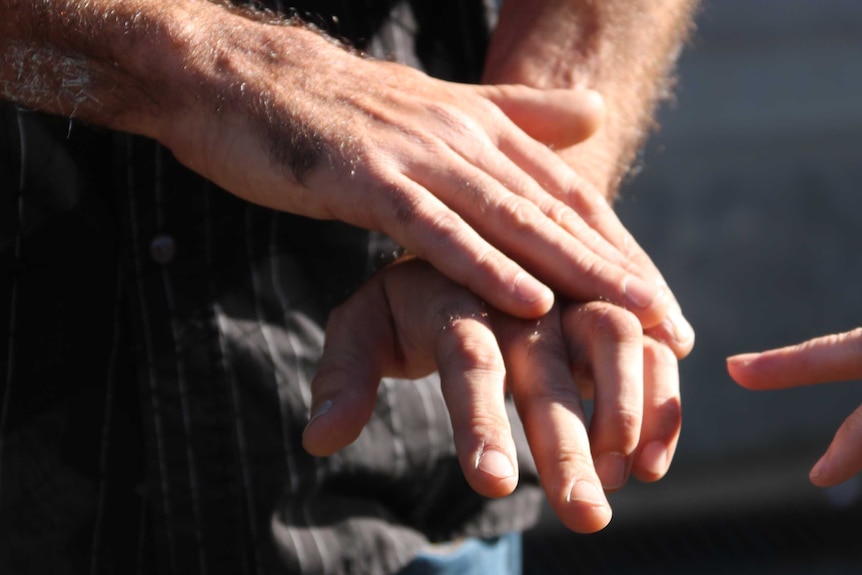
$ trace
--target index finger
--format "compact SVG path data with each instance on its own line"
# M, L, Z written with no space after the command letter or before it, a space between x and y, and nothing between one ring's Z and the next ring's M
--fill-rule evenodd
M852 380L862 377L862 327L852 331L820 337L796 345L775 349L760 353L741 354L727 358L727 368L732 378L738 383L746 388L762 390L777 389L819 383Z

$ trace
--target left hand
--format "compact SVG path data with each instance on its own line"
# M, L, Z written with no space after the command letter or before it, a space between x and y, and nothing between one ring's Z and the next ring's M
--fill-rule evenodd
M738 383L746 388L758 390L771 390L820 383L862 379L862 327L853 331L816 338L800 344L758 353L742 354L728 358L727 365L731 377ZM810 479L816 486L827 487L843 482L862 470L862 406L859 406L839 428L828 450L812 469Z
M478 298L417 259L395 264L372 279L330 316L323 358L312 386L313 397L312 418L304 434L304 447L318 457L330 454L354 441L372 414L381 376L417 378L438 369L454 432L456 451L467 481L480 494L494 498L511 494L517 483L516 454L504 403L507 390L512 392L548 499L563 523L577 532L595 532L608 524L612 513L603 491L621 488L629 474L650 482L664 476L675 449L681 424L677 358L668 348L645 336L635 315L603 301L557 307L540 320L519 320L487 308ZM581 401L595 395L595 411L588 433Z

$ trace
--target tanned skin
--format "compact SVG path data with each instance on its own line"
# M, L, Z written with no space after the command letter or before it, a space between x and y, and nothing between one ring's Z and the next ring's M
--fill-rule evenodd
M647 328L667 318L673 300L667 287L653 282L651 273L625 255L624 230L612 211L602 215L602 233L579 213L586 190L581 177L547 147L565 148L591 134L601 122L602 98L584 89L538 90L516 85L470 86L439 81L401 65L364 58L306 27L203 0L1 0L0 48L6 56L0 70L0 96L16 104L154 138L170 148L180 161L232 193L253 202L315 218L333 218L386 233L491 304L518 317L537 317L549 310L555 298L548 286L578 300L607 299L632 311ZM559 120L546 122L549 111Z
M507 388L514 392L548 498L565 524L581 532L600 530L611 518L603 491L621 488L630 472L648 481L665 474L678 438L680 417L677 359L690 351L694 335L654 266L622 227L607 202L650 124L649 120L689 20L690 1L507 0L491 50L483 87L443 83L396 64L365 59L306 27L200 0L0 0L0 48L5 56L0 73L1 97L24 106L156 138L191 168L246 200L314 217L335 218L388 233L438 269L415 260L399 264L374 279L332 317L305 444L312 453L332 452L358 435L372 407L381 373L415 375L434 368L442 372L458 453L467 480L482 494L501 497L515 488L517 473L503 398ZM580 399L595 396L596 415L587 434ZM437 309L474 310L463 314L419 314L433 295ZM554 297L534 276L558 291L562 302L552 308ZM374 353L355 353L358 344L370 345Z

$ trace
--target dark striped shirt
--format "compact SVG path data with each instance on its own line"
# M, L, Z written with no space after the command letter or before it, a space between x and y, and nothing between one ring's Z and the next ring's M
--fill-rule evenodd
M396 249L386 238L334 222L315 221L246 204L181 167L167 151L151 140L88 128L68 121L2 105L0 109L0 325L6 326L0 344L0 573L169 573L173 574L392 573L430 541L444 541L467 534L489 536L523 528L536 520L538 495L529 461L523 461L522 486L515 496L493 502L476 496L463 480L453 449L448 416L435 377L415 382L383 381L375 415L357 442L333 457L315 460L301 449L301 433L308 416L309 385L319 357L327 313ZM447 79L474 82L480 69L493 12L480 1L345 1L274 2L271 8L300 14L379 57L391 57Z

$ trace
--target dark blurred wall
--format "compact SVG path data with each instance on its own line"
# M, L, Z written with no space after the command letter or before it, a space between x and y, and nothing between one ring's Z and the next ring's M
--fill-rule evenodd
M862 325L862 3L857 0L714 0L705 4L693 42L681 60L676 105L665 106L660 115L662 128L645 150L642 173L624 187L618 208L624 222L662 269L697 332L696 350L681 366L684 418L683 435L670 476L655 486L633 485L615 497L615 521L703 511L729 511L738 506L858 505L862 483L857 479L826 492L810 486L806 475L844 418L862 403L862 384L854 383L778 392L750 392L737 387L726 374L724 357L735 353L760 350Z

